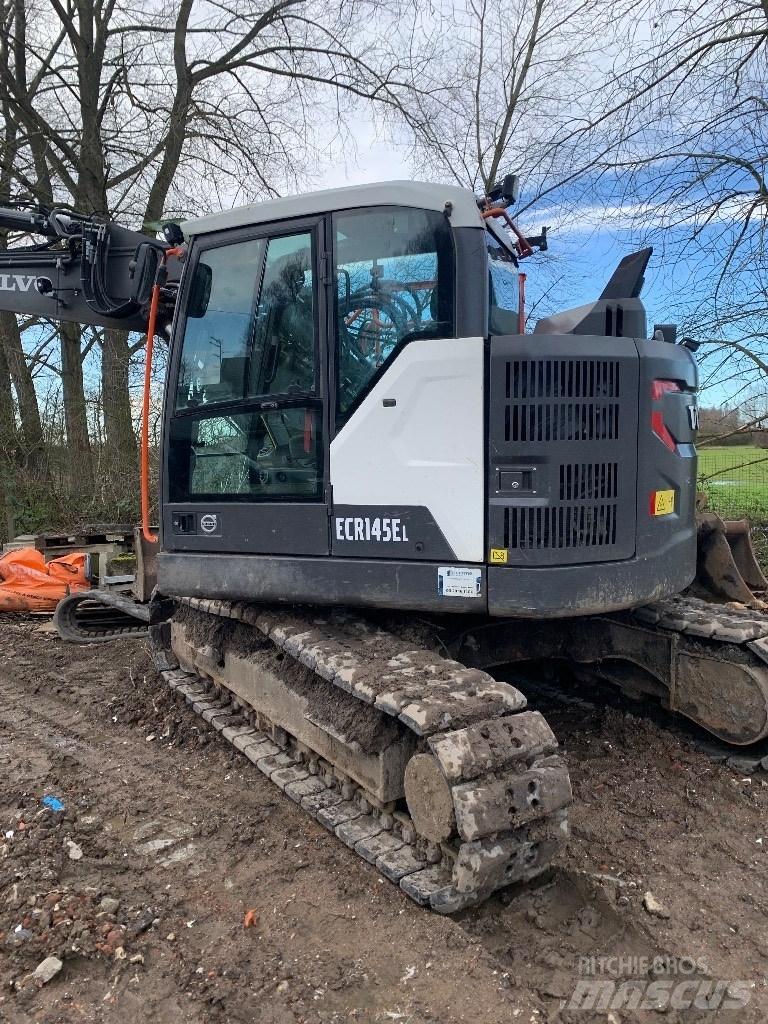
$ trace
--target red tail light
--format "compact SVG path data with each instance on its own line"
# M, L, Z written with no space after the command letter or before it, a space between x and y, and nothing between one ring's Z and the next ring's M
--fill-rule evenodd
M672 393L679 393L681 389L677 383L669 380L658 379L651 382L651 398L655 401L662 399L665 394Z
M663 410L657 409L651 411L651 430L658 437L668 450L675 452L677 448L676 442L670 433L664 421ZM676 382L668 380L658 379L651 382L651 399L655 402L660 401L666 394L679 393L681 389Z
M676 451L676 443L666 426L663 419L663 412L654 410L651 414L651 427L653 432L670 451Z

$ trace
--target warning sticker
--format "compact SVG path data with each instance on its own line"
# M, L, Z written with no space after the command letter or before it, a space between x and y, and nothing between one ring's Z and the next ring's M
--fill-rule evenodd
M669 514L674 512L675 508L675 492L673 489L655 491L652 496L651 508L652 514L656 516Z
M482 575L481 571L473 567L451 566L443 566L438 568L438 595L444 597L459 597L472 598L479 597L481 592Z
M491 564L506 564L508 560L508 549L494 548L490 548L490 556L489 560Z

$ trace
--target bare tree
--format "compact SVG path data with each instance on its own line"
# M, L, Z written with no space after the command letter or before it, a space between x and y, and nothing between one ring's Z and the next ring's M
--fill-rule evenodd
M619 210L634 234L655 244L670 273L677 266L676 293L669 296L687 332L705 343L701 356L704 385L727 391L737 401L761 378L768 388L768 306L765 299L768 281L768 7L765 0L704 0L703 4L686 1L681 4L632 4L624 16L630 32L626 56L615 66L605 106L596 121L619 141L612 158L602 163L601 200Z
M229 0L215 5L187 0L168 6L153 0L138 13L124 0L48 0L34 5L24 0L2 0L10 54L0 69L0 92L6 97L7 117L19 126L19 146L25 159L14 161L12 169L21 192L47 205L60 205L92 216L125 218L154 232L162 215L182 215L209 201L248 200L274 193L311 161L318 113L342 93L395 104L400 81L398 60L388 60L381 40L366 31L368 12L386 10L377 0L341 0L331 7L316 0L275 0L265 6L255 0ZM105 331L98 337L105 444L119 463L133 467L135 444L129 386L131 361L143 344L119 331ZM60 362L68 442L77 458L72 479L80 487L87 474L89 444L82 369L85 346L74 328L61 329Z
M3 426L4 450L13 451L16 462L20 459L27 464L38 464L42 453L43 439L40 415L32 377L26 362L17 319L8 313L0 313L0 389L2 389L3 411L0 415ZM21 146L18 132L7 93L0 91L0 111L3 123L2 136L0 140L0 205L8 205L13 199L14 178L12 169L17 163ZM1 13L3 30L0 36L0 76L9 73L14 64L9 45L9 30L12 20L10 12L4 8ZM17 433L11 381L15 392L19 418L19 429ZM0 249L6 244L6 234L0 231ZM10 416L7 401L11 401Z
M433 13L418 15L422 30L413 34L420 58L411 93L399 111L408 127L415 159L435 177L448 178L482 193L506 172L520 173L528 207L555 188L575 179L593 159L575 126L584 122L595 106L595 95L602 75L595 69L610 39L610 5L601 2L540 0L460 0L436 20Z

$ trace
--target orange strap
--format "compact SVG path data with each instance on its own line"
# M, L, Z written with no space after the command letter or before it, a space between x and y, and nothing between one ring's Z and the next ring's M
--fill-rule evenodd
M149 418L152 360L158 310L161 291L161 285L156 282L152 290L148 318L142 410L140 453L140 490L141 524L142 535L148 543L156 543L159 537L150 530L149 505ZM168 256L178 256L184 251L180 248L170 248L164 252L159 268L165 268Z

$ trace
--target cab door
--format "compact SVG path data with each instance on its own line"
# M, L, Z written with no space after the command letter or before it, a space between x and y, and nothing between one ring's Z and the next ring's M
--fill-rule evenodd
M328 553L328 520L325 447L326 339L325 295L317 273L324 247L324 222L319 218L203 235L193 241L180 304L183 311L175 326L164 422L162 546L167 551L320 555Z

